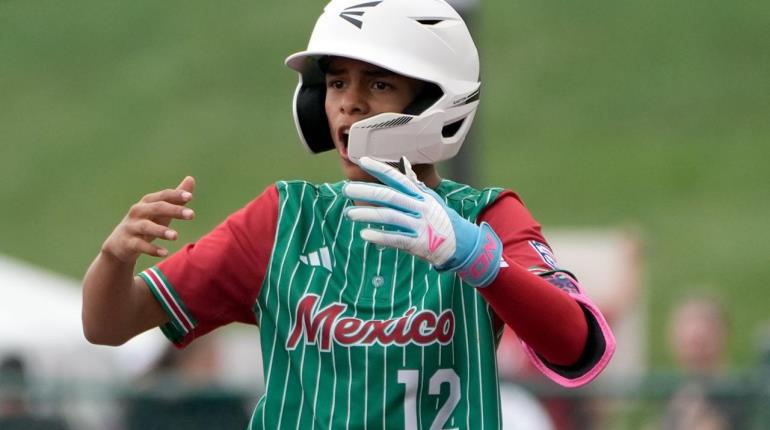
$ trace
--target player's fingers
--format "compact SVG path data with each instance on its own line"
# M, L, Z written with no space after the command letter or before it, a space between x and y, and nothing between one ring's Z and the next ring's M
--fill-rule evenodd
M159 224L147 219L143 219L134 223L129 228L129 233L142 236L146 240L151 240L157 238L168 240L175 240L178 236L177 232L163 225Z
M195 188L196 182L193 176L186 176L177 187L177 190L179 190L190 193L193 193Z
M360 234L361 238L374 244L394 248L408 250L412 247L415 239L413 237L403 233L368 228L362 230Z
M167 189L152 193L143 196L140 202L145 203L149 203L161 201L177 204L187 204L192 198L192 192L185 189L178 188L176 189Z
M343 193L346 197L355 201L359 201L389 207L416 215L420 212L422 201L402 193L389 187L378 184L359 182L350 182L343 187Z
M417 231L421 222L418 218L393 209L381 207L374 207L360 206L358 207L350 207L346 209L345 214L351 221L371 223L397 228L404 231L413 233Z
M362 157L359 161L359 166L364 170L384 184L394 188L408 195L418 196L421 194L419 188L407 176L403 174L395 167L368 157Z
M168 254L168 250L162 247L153 244L137 236L135 236L129 239L127 248L137 254L146 254L151 256L164 257Z
M188 220L194 218L194 211L191 209L178 204L174 204L164 201L154 201L156 202L144 203L140 203L133 206L129 212L129 216L134 218L155 219L161 218L176 219L181 219Z

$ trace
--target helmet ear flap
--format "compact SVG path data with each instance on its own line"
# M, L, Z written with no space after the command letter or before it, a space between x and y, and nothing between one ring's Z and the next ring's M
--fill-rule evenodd
M318 153L334 149L334 145L329 128L328 119L325 112L325 83L317 83L319 84L301 85L297 94L295 105L297 120L299 125L305 142L309 149L314 153Z

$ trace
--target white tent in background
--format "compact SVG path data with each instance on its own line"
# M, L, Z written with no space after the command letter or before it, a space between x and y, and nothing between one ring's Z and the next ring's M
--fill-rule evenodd
M21 354L28 363L30 376L46 378L73 378L84 377L93 378L108 375L112 378L130 377L132 372L138 370L154 358L164 341L159 332L153 331L143 334L119 349L95 346L85 341L81 324L81 291L79 282L11 258L0 256L0 356L11 353ZM123 356L132 356L131 360L124 359Z
M61 401L53 403L59 410L50 410L51 402L42 413L63 413L75 428L87 430L115 427L116 414L111 399L120 383L128 383L151 367L159 356L170 344L158 329L147 331L118 348L92 345L84 337L81 324L81 289L80 282L8 257L0 255L0 360L11 354L18 356L24 360L30 381L34 383L37 396L43 398L50 396ZM217 344L221 354L217 377L222 381L257 393L262 384L261 360L257 328L233 328L220 332Z
M85 340L81 324L81 291L80 282L8 257L0 255L0 358L9 353L20 354L28 364L30 377L42 380L85 380L116 383L129 380L146 371L170 344L158 329L151 330L138 336L118 348L92 345ZM218 376L223 382L259 388L263 384L258 332L254 327L233 327L218 333L221 363Z
M79 282L17 260L0 255L0 359L13 355L23 360L34 399L58 399L58 402L37 402L31 406L43 414L56 413L64 415L74 428L83 429L110 428L115 415L110 401L113 387L107 385L130 379L138 372L143 371L156 357L165 343L158 329L137 337L120 348L103 347L90 344L84 337L81 324L81 291Z

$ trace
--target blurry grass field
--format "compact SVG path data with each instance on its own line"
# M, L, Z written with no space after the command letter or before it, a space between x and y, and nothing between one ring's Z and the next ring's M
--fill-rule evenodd
M518 190L538 219L547 227L629 226L638 230L645 243L645 287L649 289L651 357L654 366L668 365L663 323L672 301L685 290L706 285L719 289L734 318L731 357L738 367L753 363L754 326L769 319L767 281L770 277L770 120L770 3L744 0L735 2L606 1L568 2L487 0L475 21L482 58L483 88L481 116L476 127L478 185L500 185ZM297 142L289 105L297 77L281 63L287 54L303 48L322 1L205 2L199 1L70 2L5 0L0 5L0 251L79 278L104 239L132 203L147 192L176 185L187 173L197 177L196 221L179 228L182 242L194 240L275 180L298 178L335 182L340 176L334 154L310 156Z

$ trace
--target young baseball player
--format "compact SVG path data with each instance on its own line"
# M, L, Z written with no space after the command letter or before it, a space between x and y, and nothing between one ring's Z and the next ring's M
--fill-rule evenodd
M514 192L498 188L478 190L440 177L433 163L455 156L471 126L479 101L479 66L477 50L461 17L442 0L332 0L318 20L306 51L290 56L285 63L300 74L293 103L295 121L301 140L313 153L337 150L346 180L331 184L315 184L304 181L279 181L197 241L134 277L135 263L140 254L167 257L167 251L152 241L176 239L170 220L191 220L194 180L187 176L178 187L148 194L139 201L106 240L84 279L83 320L86 335L91 342L117 345L156 325L180 348L218 327L236 321L260 327L266 389L252 416L250 429L374 428L383 429L495 429L501 427L495 347L505 323L514 328L536 366L557 383L571 387L588 383L606 366L614 350L614 339L601 313L583 293L573 275L559 266L537 224Z

